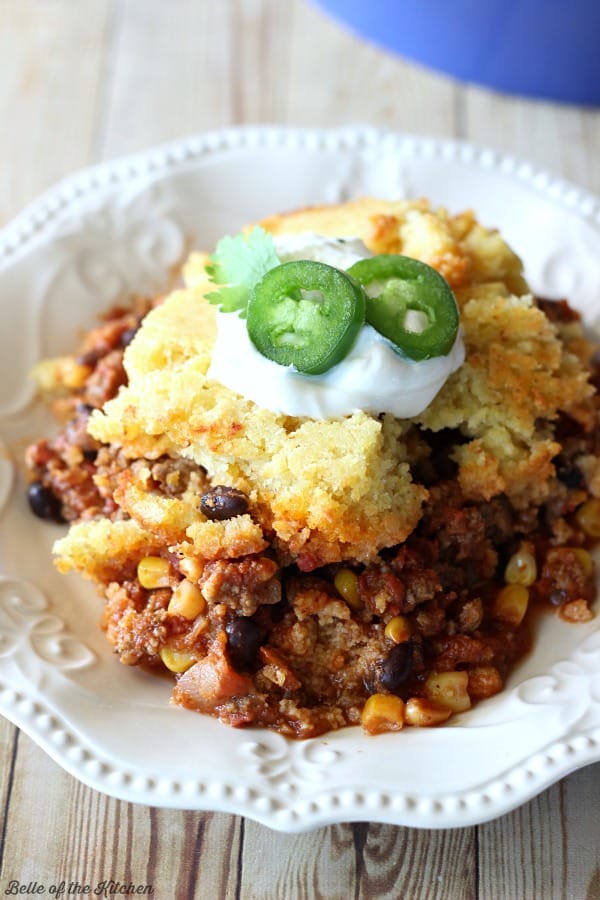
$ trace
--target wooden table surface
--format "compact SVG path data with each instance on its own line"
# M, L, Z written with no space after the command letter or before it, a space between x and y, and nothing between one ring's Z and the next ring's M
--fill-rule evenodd
M358 39L305 0L0 0L0 226L58 178L82 166L196 132L234 124L269 123L312 126L368 123L410 133L463 138L523 156L600 194L600 112L504 96L459 83L398 59ZM0 894L44 886L47 895L62 881L94 886L105 880L151 887L157 900L188 897L290 900L320 898L495 898L555 900L600 898L600 764L578 771L513 813L481 827L429 832L367 823L328 827L302 836L286 836L232 815L147 808L113 800L85 787L66 774L13 725L0 718Z

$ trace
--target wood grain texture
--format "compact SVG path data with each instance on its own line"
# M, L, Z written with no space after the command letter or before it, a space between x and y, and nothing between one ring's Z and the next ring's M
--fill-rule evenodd
M0 718L0 872L2 868L8 823L8 817L14 780L14 769L19 737L17 729L5 719Z
M362 123L398 129L406 132L452 136L454 132L454 109L456 88L453 82L402 61L358 38L308 2L297 2L289 4L294 11L289 60L277 75L286 79L289 92L285 121L302 125L339 125Z
M231 3L198 3L193 0L181 0L167 4L159 0L149 0L145 3L124 1L114 4L113 21L108 43L108 61L103 88L102 115L96 136L96 154L98 158L108 158L136 151L152 144L170 140L192 131L225 125L231 122L230 80L227 76L231 62Z
M508 896L523 896L534 900L591 899L600 897L600 830L598 826L598 811L600 807L600 766L596 765L575 773L513 813L479 828L480 898L497 898L498 883L504 885Z
M2 166L0 170L0 225L53 182L90 162L98 95L102 72L102 61L106 46L106 32L109 4L104 0L84 0L82 4L39 0L3 0L0 4L0 111L2 124Z
M235 897L237 890L241 819L230 815L158 809L120 802L87 788L65 773L22 733L12 780L12 792L5 838L3 866L0 875L0 887L12 879L28 882L37 880L47 885L65 880L94 885L110 880L152 886L156 898Z
M545 168L595 192L600 192L600 161L598 151L600 144L600 115L597 110L593 110L496 95L478 88L466 88L462 103L464 136L473 141L494 147L499 151L512 153Z
M327 126L365 123L417 134L461 137L530 159L590 189L600 191L600 112L504 96L448 79L397 58L357 38L306 0L0 0L0 115L3 122L0 175L0 224L56 179L85 164L134 151L187 134L233 124L262 123ZM600 764L573 774L514 813L477 828L427 832L368 823L333 826L302 835L282 835L235 816L140 807L110 799L77 783L13 726L2 720L0 726L0 892L12 878L57 883L62 879L95 885L106 879L152 886L157 900L200 897L221 900L318 899L381 900L484 900L600 900Z

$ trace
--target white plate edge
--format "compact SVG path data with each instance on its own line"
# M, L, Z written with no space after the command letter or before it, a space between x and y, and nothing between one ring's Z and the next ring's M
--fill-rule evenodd
M456 139L412 136L369 126L352 126L328 129L294 128L279 126L242 126L214 131L167 143L152 149L87 168L60 181L27 207L0 231L0 270L11 263L14 254L41 240L51 239L54 226L71 208L90 195L138 177L166 175L191 162L198 156L251 146L260 147L262 142L326 147L344 141L356 149L387 140L430 158L442 158L497 171L528 184L538 192L600 225L600 198L562 178L511 155ZM388 794L382 807L374 809L371 802L363 805L361 795L374 796L373 790L358 791L348 809L309 809L299 823L281 822L277 812L262 810L234 797L235 791L225 784L222 801L211 795L208 805L198 801L192 805L180 794L140 799L130 789L104 785L83 773L55 747L26 715L18 713L0 696L0 706L10 720L21 727L64 768L80 780L101 791L132 802L189 809L210 809L243 814L281 831L305 831L325 824L365 819L424 828L456 827L483 822L513 809L572 771L600 758L600 745L595 736L574 735L552 746L567 747L575 740L584 740L584 747L570 751L569 759L548 769L546 778L536 778L529 794L521 793L513 802L508 795L505 804L496 800L488 816L481 810L466 814L464 808L456 819L443 808L443 802L429 801L401 811L392 809ZM53 712L46 711L57 723L57 732L69 733ZM25 700L41 708L40 701L24 696ZM130 778L124 769L121 773L113 767L112 772ZM70 735L70 746L78 746ZM423 815L433 818L424 824Z

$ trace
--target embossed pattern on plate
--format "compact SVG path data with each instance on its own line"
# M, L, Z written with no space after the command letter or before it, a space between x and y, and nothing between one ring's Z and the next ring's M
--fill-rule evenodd
M430 828L462 826L488 820L518 806L571 770L600 759L600 624L570 626L549 616L539 622L535 651L515 671L505 691L441 728L368 738L355 728L303 743L260 730L235 731L213 720L169 706L169 683L117 664L97 625L100 604L89 585L54 572L50 550L58 529L32 519L25 502L21 459L23 445L49 427L47 414L34 400L28 370L40 356L65 352L102 309L126 295L164 290L190 247L211 247L219 236L277 210L370 194L384 197L425 195L454 211L472 206L485 224L498 226L523 258L532 288L548 296L570 295L591 326L600 330L600 203L598 199L522 160L459 142L420 138L360 127L330 130L237 128L206 134L78 173L50 190L0 233L0 314L11 325L0 332L0 643L0 711L27 732L59 764L91 787L130 801L183 808L221 810L243 814L281 831L301 831L329 823L364 819ZM193 754L173 754L173 746L200 748Z

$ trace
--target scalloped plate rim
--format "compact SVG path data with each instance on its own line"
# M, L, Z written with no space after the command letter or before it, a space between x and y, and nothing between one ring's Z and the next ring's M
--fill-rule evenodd
M354 796L341 804L338 794L323 793L323 803L312 801L302 816L292 814L293 804L284 802L275 809L267 796L236 796L236 788L223 782L213 782L214 792L209 796L204 792L191 796L172 778L172 791L148 788L140 793L131 786L137 774L133 766L118 768L103 761L97 747L91 750L70 732L66 721L33 692L21 694L26 704L48 716L56 723L49 731L37 726L33 717L19 710L8 699L0 682L0 708L5 716L38 743L58 764L88 786L127 801L183 809L216 810L245 815L269 827L286 832L299 832L334 823L368 820L424 828L448 828L483 823L516 808L570 772L600 760L600 730L570 734L538 750L548 755L553 747L569 750L562 758L543 768L525 789L501 792L500 796L471 808L459 801L470 793L464 790L436 801L426 797L408 802L406 793L380 792L379 804L373 787L353 788ZM600 226L600 198L569 181L516 156L460 140L404 134L373 126L351 125L338 128L299 128L271 125L256 125L221 129L197 134L83 169L59 181L33 201L0 231L0 273L10 267L15 254L34 249L39 241L51 243L52 235L63 214L85 203L87 198L123 183L146 178L148 183L195 164L199 159L230 150L243 150L272 142L285 146L290 141L305 150L339 147L362 149L388 142L413 154L430 154L438 161L450 160L505 174L595 224ZM68 735L67 744L114 775L117 782L107 785L104 779L85 772L50 736L61 733ZM520 763L474 791L480 802L490 784L506 784L510 771L523 771L526 763ZM460 802L443 806L448 797ZM579 741L583 746L573 750L573 742ZM16 690L8 686L8 697Z
M335 127L294 127L267 124L240 126L209 130L158 144L151 148L82 167L56 181L31 201L0 229L0 269L11 262L15 239L21 247L51 231L59 215L72 204L78 205L88 189L91 193L104 190L108 186L100 181L101 176L111 173L113 185L148 173L148 162L156 157L162 157L161 165L153 171L156 175L192 162L204 153L216 153L228 140L232 142L228 149L243 149L250 139L276 138L280 141L294 139L322 141L350 138L356 148L390 139L422 151L433 147L436 156L463 154L469 156L463 162L483 168L505 168L506 173L528 185L544 196L553 188L563 195L572 194L588 202L590 209L584 215L600 225L600 196L555 173L549 168L536 164L517 154L496 150L484 144L460 138L449 138L397 132L392 129L360 124ZM44 217L44 222L36 224L36 219L51 206L57 207ZM564 195L555 199L566 206ZM60 200L58 207L52 200ZM82 194L76 191L81 186Z

